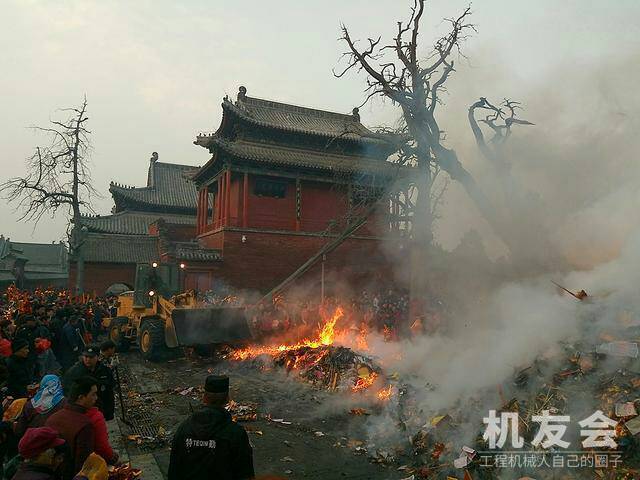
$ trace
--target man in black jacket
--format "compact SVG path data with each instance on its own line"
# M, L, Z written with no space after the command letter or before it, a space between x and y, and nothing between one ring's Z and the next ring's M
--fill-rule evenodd
M211 375L206 378L203 400L204 406L189 417L178 428L172 442L168 479L173 480L187 479L204 480L214 478L218 480L242 480L254 478L252 451L246 431L236 423L232 421L231 416L224 408L229 399L229 377Z
M27 397L28 391L27 386L33 382L33 373L32 366L28 359L29 353L29 345L28 341L22 338L16 338L12 343L12 349L13 353L6 361L8 373L7 385L9 394L15 398L23 398Z
M37 353L35 345L35 341L38 336L38 327L36 317L30 314L28 314L19 316L19 325L14 335L14 339L23 339L28 342L29 350L27 359L31 369L32 369L31 375L35 377L39 377L39 372L37 368Z
M104 415L106 421L114 419L114 411L115 407L114 392L115 381L111 370L99 361L98 357L99 351L99 347L92 345L88 345L83 351L79 362L78 362L68 370L63 379L63 388L66 395L73 384L77 379L88 376L97 380L98 400L96 405Z

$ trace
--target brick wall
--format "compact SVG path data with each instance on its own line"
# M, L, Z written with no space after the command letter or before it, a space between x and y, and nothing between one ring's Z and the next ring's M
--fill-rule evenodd
M330 240L321 236L243 231L222 230L208 237L200 237L200 241L210 247L215 243L217 248L222 244L223 263L210 265L210 274L190 272L188 284L200 287L208 282L222 281L238 288L254 289L264 292L268 291L290 275ZM380 241L375 239L350 238L328 255L325 264L325 280L334 284L340 283L351 284L356 288L374 281L386 280L393 282L392 270L382 250ZM321 265L317 263L297 284L318 284L320 280ZM246 242L242 242L242 235L246 236Z
M135 282L135 278L136 264L94 263L85 263L85 292L89 293L94 292L98 295L103 295L107 288L115 283L124 283L132 287ZM75 288L76 274L76 265L72 263L70 271L68 284L70 289Z

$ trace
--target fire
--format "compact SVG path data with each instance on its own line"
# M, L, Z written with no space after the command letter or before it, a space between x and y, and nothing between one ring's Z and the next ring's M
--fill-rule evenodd
M368 375L363 377L359 377L356 382L352 389L353 392L357 392L362 391L368 389L375 381L378 375L374 372L372 372Z
M390 385L386 388L380 389L377 393L377 398L383 401L386 401L390 399L393 394L392 389L392 385Z
M236 360L244 360L265 354L274 356L283 351L292 350L304 347L317 348L324 346L333 345L336 334L335 326L339 319L343 317L344 313L342 308L338 307L331 318L320 329L317 339L312 340L306 339L295 344L274 346L265 346L249 347L235 351L231 357Z
M329 345L333 344L335 333L334 327L339 318L343 317L343 310L339 307L338 307L330 321L325 324L320 333L319 339L322 345Z
M356 340L357 348L362 351L367 351L369 350L369 346L366 338L366 334L365 332L361 332L361 333L357 338Z

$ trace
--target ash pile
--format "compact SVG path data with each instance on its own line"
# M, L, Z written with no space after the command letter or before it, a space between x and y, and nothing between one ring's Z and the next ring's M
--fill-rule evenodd
M274 367L284 369L288 374L317 388L347 392L363 392L370 389L378 394L383 391L389 391L389 396L393 389L392 380L388 378L374 359L358 353L347 347L334 345L326 345L316 346L303 345L279 350L272 353L261 353L244 362L255 368Z
M503 478L526 479L640 479L640 473L640 362L639 353L640 331L640 317L623 310L611 311L599 304L578 306L583 328L577 337L560 342L555 349L540 354L531 364L514 369L513 376L495 388L479 392L471 398L461 399L439 412L426 412L424 397L439 390L436 384L419 390L407 387L400 391L397 416L398 429L407 433L407 443L401 442L387 449L387 457L403 464L399 468L414 479L494 479ZM564 425L556 441L547 443L548 437L539 436L543 417L555 417L554 425ZM500 427L507 430L503 443L495 440L502 437L496 433L492 444L489 428L491 415L499 420L511 419L512 425ZM594 435L588 443L589 431Z

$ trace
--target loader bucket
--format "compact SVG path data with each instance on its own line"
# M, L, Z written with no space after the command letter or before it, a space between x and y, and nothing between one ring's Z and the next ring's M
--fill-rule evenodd
M240 342L250 339L251 335L244 308L236 307L219 307L215 308L175 308L172 313L172 319L175 327L178 344L182 346Z

